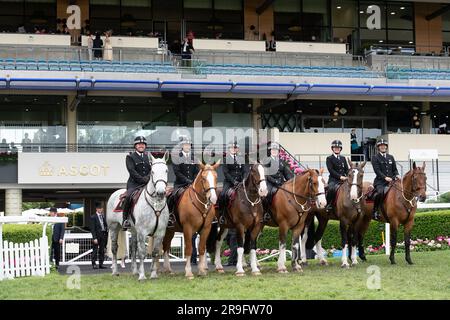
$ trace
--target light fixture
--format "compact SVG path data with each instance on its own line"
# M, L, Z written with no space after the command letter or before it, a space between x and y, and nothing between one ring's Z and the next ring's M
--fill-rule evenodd
M404 10L406 8L404 7L400 7L400 10Z
M379 43L383 43L384 41L383 40L379 40Z
M415 123L414 123L416 127L419 127L420 126L420 122L419 121L415 121Z
M409 44L413 44L413 41L409 41Z
M338 116L338 112L334 112L333 115L337 117Z
M340 6L335 7L338 9L339 9L343 8Z
M339 107L335 107L335 109L334 109L336 112L339 111Z
M397 14L394 12L389 13L392 15L393 15Z
M341 108L339 112L343 115L345 115L347 113L347 109L345 108Z
M360 10L359 13L362 14L365 12L362 10Z

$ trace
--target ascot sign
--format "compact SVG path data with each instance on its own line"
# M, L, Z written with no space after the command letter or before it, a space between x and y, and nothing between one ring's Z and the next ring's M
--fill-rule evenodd
M77 30L81 29L81 10L79 6L77 5L71 5L67 7L66 12L67 13L71 15L67 18L67 24L66 22L67 27L69 30L73 30L77 29Z
M126 182L128 178L128 174L125 164L126 153L110 153L106 154L94 153L19 153L18 160L18 184L44 184L49 183L53 184L68 183L72 184L77 183L108 183L121 184Z

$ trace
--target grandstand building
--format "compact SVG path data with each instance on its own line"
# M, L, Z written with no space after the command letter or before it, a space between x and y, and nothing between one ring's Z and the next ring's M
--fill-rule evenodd
M8 214L20 214L22 201L84 202L85 213L89 214L95 201L104 200L116 189L124 187L127 177L124 158L136 134L146 135L154 152L176 144L174 137L186 130L192 133L196 121L201 121L203 128L214 128L224 133L226 129L269 129L290 156L301 163L314 167L323 166L332 139L344 141L344 153L359 161L370 160L375 140L382 136L389 141L390 151L399 161L402 173L409 169L410 149L436 149L440 162L432 161L428 167L430 192L450 190L450 135L445 134L450 127L450 3L443 1L254 0L0 0L0 210ZM90 48L89 34L98 34L109 45L99 49ZM359 147L352 152L350 146L350 130L355 128ZM185 36L195 50L191 55L182 52ZM80 20L79 28L70 28L73 15ZM371 168L367 165L366 178L373 179ZM242 145L248 145L248 137L241 135ZM104 34L113 31L107 41Z

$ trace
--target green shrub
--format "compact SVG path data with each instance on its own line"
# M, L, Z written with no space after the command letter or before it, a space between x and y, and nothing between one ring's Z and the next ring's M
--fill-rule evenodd
M4 224L3 227L3 240L5 240L16 243L24 243L32 241L41 237L42 235L42 224ZM52 229L49 225L46 229L47 237L51 238Z
M442 235L446 236L450 235L450 210L416 213L414 226L411 235L412 239L433 239ZM325 231L322 241L323 248L341 248L341 240L339 228L339 222L330 220ZM372 221L364 238L364 246L372 245L377 247L383 243L382 232L384 233L385 225L376 221ZM260 248L277 249L279 246L278 228L265 227L261 236L259 237L257 247ZM397 240L399 242L403 241L403 226L398 229ZM287 239L287 247L290 248L291 244L291 232L289 232Z

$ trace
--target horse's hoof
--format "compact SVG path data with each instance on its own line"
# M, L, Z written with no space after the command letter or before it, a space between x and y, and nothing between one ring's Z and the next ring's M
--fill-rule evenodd
M328 266L328 261L326 260L320 260L320 265L323 266Z
M204 272L199 272L198 275L201 276L207 276L207 272L203 271Z
M194 276L192 275L188 275L185 277L189 280L193 280L194 278Z
M242 277L245 276L245 272L237 272L234 274L238 277Z
M258 276L262 275L260 271L256 271L258 272L252 272L253 277L254 276Z
M216 271L219 273L225 273L224 269L222 268L216 268Z
M277 272L280 273L288 273L288 270L284 268L285 269L278 269Z
M358 261L352 261L352 266L356 266L358 263Z
M145 277L140 277L138 280L140 281L138 282L142 282L141 283L145 281L147 278L144 276Z
M293 271L297 273L303 273L303 269L300 267L296 267L298 268L293 268Z
M349 269L350 268L349 264L343 264L342 263L341 268L345 269Z

